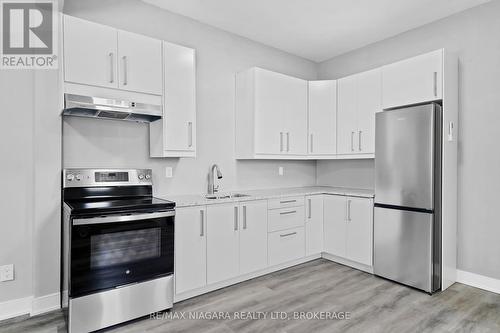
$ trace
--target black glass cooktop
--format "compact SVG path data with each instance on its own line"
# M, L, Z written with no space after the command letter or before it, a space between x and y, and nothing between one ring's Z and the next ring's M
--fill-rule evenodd
M97 214L102 215L114 213L134 212L153 211L170 210L175 208L175 203L173 202L151 197L140 197L136 198L125 198L103 199L66 200L65 203L70 207L72 215L91 214Z

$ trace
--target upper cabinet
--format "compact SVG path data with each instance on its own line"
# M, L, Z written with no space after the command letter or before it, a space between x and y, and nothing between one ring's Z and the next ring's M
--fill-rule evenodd
M236 112L235 116L236 154L237 158L286 158L307 155L307 81L282 74L258 68L252 68L236 75Z
M164 98L164 113L163 122L154 122L150 124L150 153L151 157L196 157L196 67L195 50L190 48L167 42L163 42Z
M109 27L64 15L64 78L66 82L107 88L111 88L158 95L162 95L162 48L161 41L140 35L122 31Z
M381 69L375 69L369 71L343 78L338 80L338 99L337 122L337 154L342 155L355 155L359 157L373 157L375 150L375 112L382 110L381 101L382 96L381 85Z
M383 95L383 109L443 99L443 49L415 57L382 67Z
M336 155L336 139L337 117L337 80L323 80L321 81L308 81L308 151L309 155Z

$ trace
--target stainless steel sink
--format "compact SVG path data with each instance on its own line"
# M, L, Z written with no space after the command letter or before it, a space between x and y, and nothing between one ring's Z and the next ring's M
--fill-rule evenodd
M239 193L232 193L230 194L209 194L205 196L205 198L210 200L223 199L240 198L244 197L248 197L250 195Z

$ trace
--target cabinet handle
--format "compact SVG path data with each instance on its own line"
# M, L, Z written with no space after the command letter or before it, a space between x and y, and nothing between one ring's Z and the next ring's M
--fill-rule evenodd
M353 130L351 133L351 151L354 151L354 136L355 132Z
M243 229L247 229L247 207L245 206L243 206Z
M280 201L280 204L291 203L293 203L297 201L298 200L286 200L284 201Z
M437 78L437 74L439 73L435 72L433 74L434 90L434 96L437 97L438 95Z
M347 221L350 222L351 220L351 200L348 200L347 203L347 210L348 214Z
M310 199L308 199L308 218L311 219L312 213L312 200Z
M127 70L127 56L123 56L122 58L123 64L124 74L123 81L123 85L127 85L128 84L128 80L127 75L128 75Z
M203 237L204 235L204 211L202 210L200 210L200 237Z
M109 83L113 83L114 81L114 53L112 52L109 53L110 69L110 78Z
M310 137L310 151L312 154L313 150L313 135L311 132Z
M453 122L449 122L448 140L449 141L453 141L453 134L454 124Z
M280 132L280 152L283 152L283 132Z
M280 212L280 215L284 215L293 214L297 212L296 210L292 210L294 211Z
M295 235L298 233L296 232L291 232L293 233L281 234L280 233L280 237L286 237L290 236Z
M358 136L359 136L358 140L359 138L358 143L358 147L359 151L362 151L361 143L362 131L359 131Z
M234 230L237 231L238 229L238 207L234 207Z
M193 143L193 135L192 122L188 122L188 147L192 147Z
M286 133L287 137L287 152L289 152L290 148L290 137L289 132Z

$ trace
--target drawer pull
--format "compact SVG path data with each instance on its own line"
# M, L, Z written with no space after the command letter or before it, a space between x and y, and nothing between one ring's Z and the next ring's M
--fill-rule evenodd
M293 203L297 201L298 200L286 200L284 201L280 201L281 204L289 203Z
M295 209L294 211L280 212L280 215L284 215L293 214L297 212Z
M291 232L293 233L281 234L280 233L280 237L285 237L292 236L297 234L297 232Z

